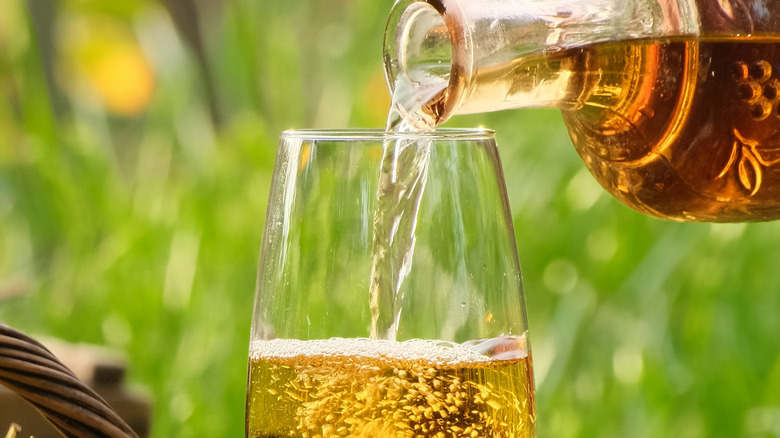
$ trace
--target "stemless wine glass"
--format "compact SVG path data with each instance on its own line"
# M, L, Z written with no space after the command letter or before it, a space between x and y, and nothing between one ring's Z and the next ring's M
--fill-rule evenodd
M534 384L519 263L500 161L492 131L448 129L428 133L398 134L376 130L286 131L281 136L271 188L260 260L250 346L246 422L246 437L535 437Z

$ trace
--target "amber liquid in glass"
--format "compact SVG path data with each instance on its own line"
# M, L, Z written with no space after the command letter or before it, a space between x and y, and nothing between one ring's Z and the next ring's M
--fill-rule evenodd
M417 341L394 343L365 339L332 339L324 341L258 341L251 355L247 425L247 436L253 438L292 437L349 437L382 438L411 437L504 437L535 438L535 418L532 365L530 355L516 351L511 352L512 358L498 360L475 352L471 348L452 344L443 349L440 341Z

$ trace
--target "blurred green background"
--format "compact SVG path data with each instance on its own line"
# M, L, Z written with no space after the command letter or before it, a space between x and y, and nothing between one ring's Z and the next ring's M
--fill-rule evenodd
M155 404L153 437L242 437L247 348L257 260L278 132L291 127L382 127L389 102L381 66L381 39L391 0L59 0L1 0L0 5L0 320L29 333L110 346L128 354L131 383L150 389ZM536 370L539 438L676 437L780 437L780 234L777 223L720 225L672 223L639 215L604 194L577 158L557 111L525 110L455 118L448 126L486 126L497 130L523 269Z

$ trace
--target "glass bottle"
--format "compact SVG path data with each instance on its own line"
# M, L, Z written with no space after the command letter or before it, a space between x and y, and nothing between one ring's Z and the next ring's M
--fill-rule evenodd
M443 90L425 108L439 125L454 115L527 107L559 107L576 150L599 183L621 202L643 213L671 220L726 222L775 220L780 214L780 3L766 0L478 0L398 0L391 12L385 35L385 68L391 90L400 80L413 83L438 82Z

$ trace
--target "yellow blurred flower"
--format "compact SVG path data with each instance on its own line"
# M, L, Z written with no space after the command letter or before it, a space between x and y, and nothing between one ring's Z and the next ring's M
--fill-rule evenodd
M121 43L116 45L96 59L86 70L87 75L99 94L107 110L120 115L130 116L139 114L147 108L152 96L155 82L152 68L136 44Z
M108 17L93 17L77 16L65 20L61 50L63 55L64 70L68 76L66 80L72 85L77 84L76 90L83 90L85 86L97 95L108 112L123 116L133 116L142 113L148 106L155 89L155 75L153 67L144 54L141 47L126 23L119 19Z

